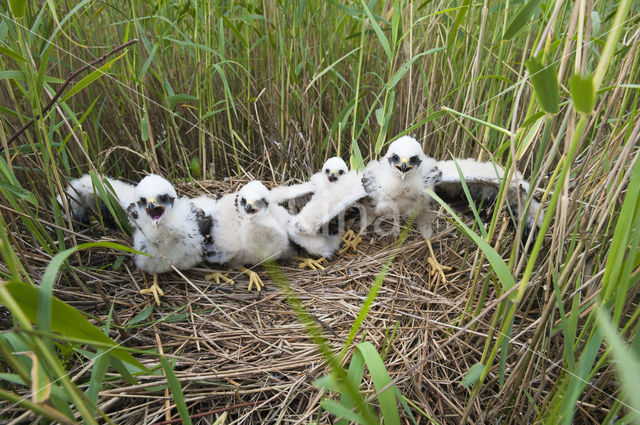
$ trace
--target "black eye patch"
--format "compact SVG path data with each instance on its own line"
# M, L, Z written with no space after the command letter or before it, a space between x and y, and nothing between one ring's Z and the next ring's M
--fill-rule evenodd
M167 203L169 199L169 196L167 194L163 194L158 197L158 200L162 203Z
M339 173L339 175L342 175L346 172L344 170L340 170Z
M325 173L328 174L330 173L330 171L327 167L327 169L325 169Z
M414 167L418 167L421 163L421 161L420 159L417 155L415 156L410 157L409 162L410 165Z
M246 200L245 198L241 198L240 200L240 204L243 206L247 205L246 204Z
M399 156L397 154L393 154L388 160L390 164L398 163L399 161Z
M146 206L147 202L146 198L145 197L141 197L138 202L138 206L139 205L142 207Z

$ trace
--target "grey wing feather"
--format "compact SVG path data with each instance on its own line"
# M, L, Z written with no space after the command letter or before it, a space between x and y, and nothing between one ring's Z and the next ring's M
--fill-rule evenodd
M306 196L311 195L315 192L315 186L311 181L303 183L285 186L278 186L270 190L270 196L272 201L278 204L283 204L290 200Z
M270 190L270 196L272 201L279 205L281 205L291 214L296 214L302 210L308 203L315 192L316 188L315 184L310 181L303 183L286 186L278 186Z
M461 183L460 173L456 166L457 162L473 202L485 212L492 210L499 194L500 188L505 171L501 167L490 162L479 162L472 159L458 159L438 162L438 169L441 173L435 182L434 187L435 193L453 208L460 211L469 211L469 204ZM529 190L529 184L520 173L516 173L511 182L507 194L507 200L509 207L525 220L523 239L527 239L531 232L537 233L541 219L535 220L541 208L539 202L533 198L527 207L525 205ZM518 210L519 205L528 209L525 214L521 214Z

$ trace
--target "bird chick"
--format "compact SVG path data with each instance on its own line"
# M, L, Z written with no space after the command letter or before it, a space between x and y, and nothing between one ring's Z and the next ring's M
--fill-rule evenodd
M323 166L321 171L313 175L310 180L313 195L300 211L291 218L288 228L288 233L292 241L310 254L320 256L319 261L332 257L339 248L342 240L346 243L342 252L350 248L355 250L361 238L352 231L346 229L346 216L352 209L360 213L366 213L361 206L355 204L366 195L361 180L361 176L354 170L350 172L346 164L340 157L332 157L327 160ZM323 268L308 259L303 258L300 267Z
M205 257L210 262L220 264L227 264L247 274L249 278L249 291L255 284L257 291L261 290L264 284L257 273L244 267L248 265L254 266L267 261L290 257L292 252L287 233L287 226L289 219L289 215L285 209L272 201L269 190L259 181L251 181L235 193L226 195L219 199L216 203L211 230L211 235L213 242L211 251ZM214 277L210 275L206 277L210 279Z
M430 255L427 261L438 273L442 279L446 280L444 272L451 268L440 265L435 258L430 240L432 233L432 223L436 216L436 212L431 198L426 191L426 187L433 188L440 174L435 160L426 156L417 140L409 136L404 136L391 143L384 157L379 160L370 162L365 169L362 179L363 186L369 197L376 216L385 219L393 220L395 233L399 233L400 225L399 220L414 216L416 226L425 240L429 249Z
M204 251L205 235L209 233L212 219L206 217L203 211L195 205L186 197L178 198L175 190L169 182L160 176L152 174L142 179L135 188L136 200L127 209L133 220L136 228L133 237L134 249L149 255L134 254L135 265L142 271L153 275L153 284L150 288L142 290L141 294L152 294L158 305L160 305L159 296L163 296L164 292L158 285L158 274L168 272L174 267L181 270L191 268L202 261Z

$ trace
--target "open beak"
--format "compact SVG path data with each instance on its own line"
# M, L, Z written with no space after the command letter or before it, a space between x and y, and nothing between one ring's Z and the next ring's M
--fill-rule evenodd
M397 168L399 170L401 174L401 178L404 179L406 175L406 173L412 169L413 167L409 165L409 161L408 158L401 158L400 164L396 166L396 170Z
M251 218L258 210L258 209L254 207L254 203L249 201L248 201L245 207L245 209L246 213L250 215Z
M329 173L328 179L330 182L334 182L338 180L338 171L336 170L331 170L330 175Z
M165 207L160 205L155 204L156 200L154 198L150 198L147 205L146 210L147 213L151 219L152 225L156 227L163 217L165 211Z

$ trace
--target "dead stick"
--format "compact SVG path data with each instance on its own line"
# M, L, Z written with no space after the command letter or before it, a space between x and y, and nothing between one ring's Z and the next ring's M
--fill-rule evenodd
M138 42L138 39L132 39L132 40L115 48L109 52L90 62L68 75L65 81L42 111L39 118L43 117L49 109L51 109L66 88L71 85L74 78L79 74L90 68L94 68L108 57L121 50L133 44ZM14 141L19 136L36 121L36 116L26 123L15 133L7 140L7 145ZM4 151L4 146L0 148L0 152Z
M194 419L202 417L213 414L221 413L227 411L233 410L234 409L252 406L261 402L259 401L252 402L248 402L240 404L230 406L209 411L196 414L190 416L191 419ZM156 423L156 425L167 425L180 422L182 420L179 418L166 421Z

